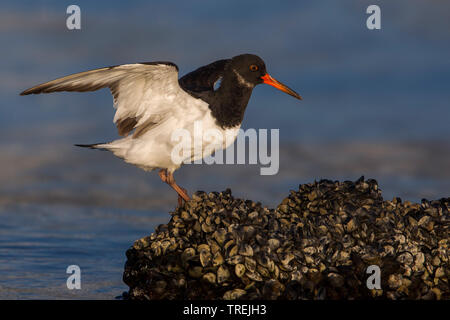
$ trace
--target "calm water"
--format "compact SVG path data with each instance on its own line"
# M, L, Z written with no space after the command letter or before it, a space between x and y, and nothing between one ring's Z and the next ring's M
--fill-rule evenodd
M116 159L110 153L74 148L72 144L107 141L116 138L111 97L106 90L93 93L73 93L20 97L18 93L32 85L64 75L97 67L140 61L167 60L177 62L181 75L208 62L246 52L257 53L263 57L271 74L299 92L305 99L299 102L267 86L260 86L255 89L243 123L244 128L280 128L280 172L273 176L259 176L259 165L187 166L176 173L177 181L188 190L220 191L230 187L235 195L256 200L273 207L298 185L323 178L356 180L361 175L378 180L385 199L397 196L414 201L450 196L450 28L448 1L339 1L328 0L319 3L291 1L283 5L236 1L217 4L202 1L194 5L179 1L152 4L142 1L124 4L113 2L95 5L86 1L76 1L82 11L82 31L69 31L65 28L66 4L58 1L3 2L0 6L0 151L0 298L39 299L112 299L128 289L121 281L126 250L135 240L149 234L157 224L168 222L177 197L154 173L145 173ZM365 27L365 8L375 2L382 7L382 31L368 31ZM82 272L82 290L68 291L65 285L67 265L78 264Z

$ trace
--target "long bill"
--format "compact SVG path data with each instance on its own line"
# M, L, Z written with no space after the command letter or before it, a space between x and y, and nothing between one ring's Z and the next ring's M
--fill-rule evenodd
M282 83L272 77L267 73L265 75L261 77L264 83L272 86L296 98L300 100L302 100L302 97L297 93Z

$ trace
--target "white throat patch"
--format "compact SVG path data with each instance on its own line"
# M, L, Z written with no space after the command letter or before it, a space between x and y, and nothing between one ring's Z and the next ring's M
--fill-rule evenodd
M236 74L236 75L239 82L241 84L250 88L253 88L254 86L253 84L247 81L234 69L231 70Z

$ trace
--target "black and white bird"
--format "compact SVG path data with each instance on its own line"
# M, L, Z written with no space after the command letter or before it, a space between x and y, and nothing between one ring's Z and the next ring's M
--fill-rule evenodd
M173 130L184 129L193 134L195 121L201 121L202 130L219 130L226 139L219 142L205 139L202 134L192 136L203 141L191 141L202 146L200 150L192 149L188 160L194 161L209 156L217 149L226 148L233 143L243 120L244 114L253 89L257 84L266 83L301 100L300 95L272 77L267 73L264 61L258 56L251 54L242 54L229 59L219 60L193 71L178 79L178 66L170 62L154 62L127 64L97 69L71 75L38 85L22 92L21 95L35 94L62 91L93 91L108 87L113 95L116 111L114 120L121 138L111 142L77 146L108 150L128 163L135 165L147 171L158 169L160 178L177 192L179 203L190 200L186 190L177 185L173 176L174 171L183 164L178 161L173 161L172 152L177 142L171 138Z

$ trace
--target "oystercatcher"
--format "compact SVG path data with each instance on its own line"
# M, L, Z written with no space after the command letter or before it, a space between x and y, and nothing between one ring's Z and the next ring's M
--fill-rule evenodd
M194 129L194 122L201 121L203 130L213 129L218 130L227 138L218 143L205 140L202 134L193 137L203 147L199 150L192 149L186 160L197 160L208 156L218 149L228 147L235 140L243 119L245 110L254 87L264 82L301 100L300 95L272 77L267 73L264 61L255 54L242 54L229 59L219 60L195 70L178 79L178 66L171 62L150 62L120 65L92 70L71 75L38 85L22 92L21 95L35 94L62 91L93 91L107 87L111 90L114 100L114 106L117 110L114 119L119 135L124 137L108 143L100 143L76 146L109 150L122 159L147 171L158 169L160 178L177 192L179 204L190 199L186 191L176 184L173 173L183 163L173 162L172 153L175 143L171 137L173 130L182 129L192 133Z

